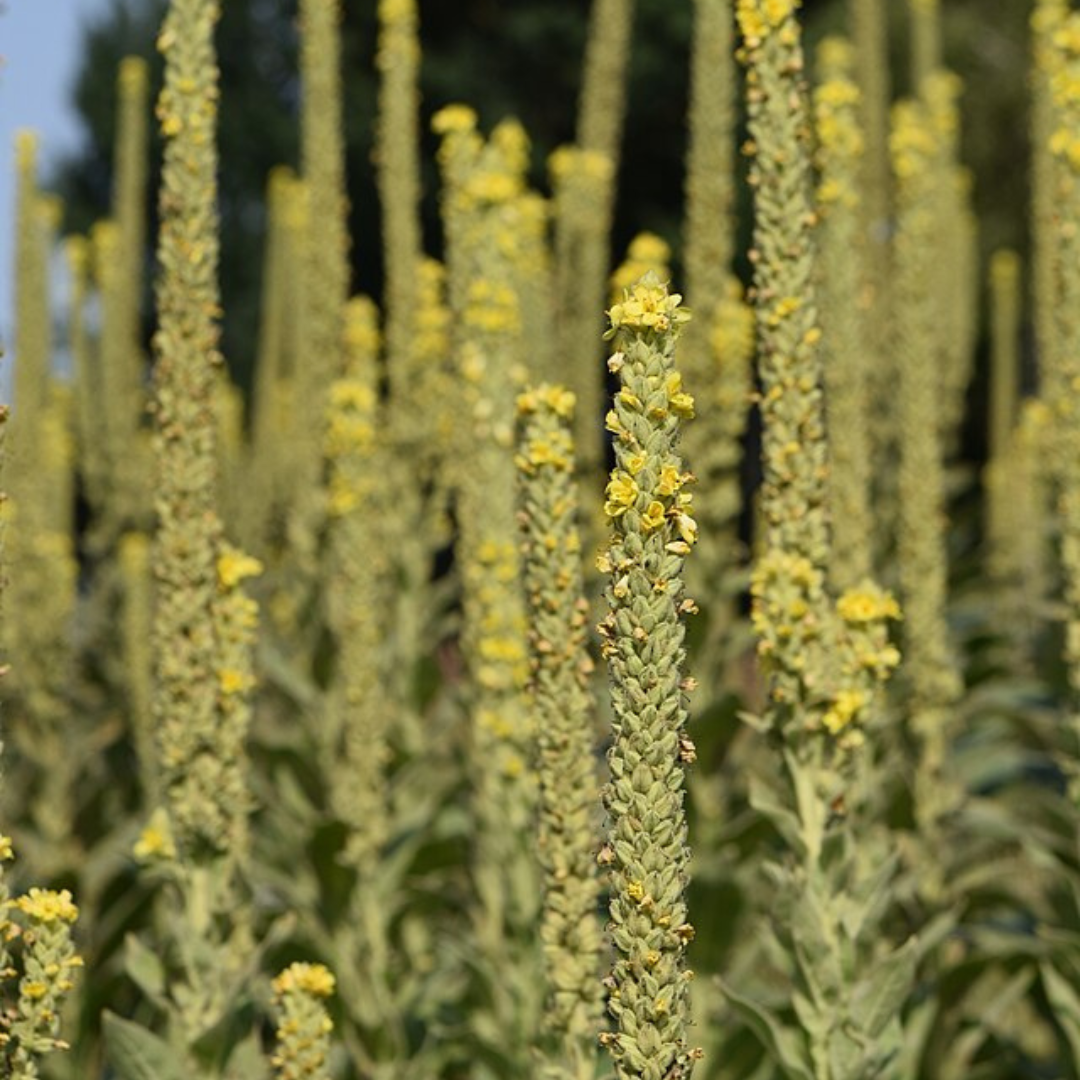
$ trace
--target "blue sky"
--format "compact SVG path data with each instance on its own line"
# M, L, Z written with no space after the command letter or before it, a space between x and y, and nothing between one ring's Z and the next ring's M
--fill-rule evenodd
M21 128L35 129L39 136L43 170L61 154L79 145L80 130L70 99L77 68L82 26L111 7L112 0L0 0L0 211L0 336L5 346L2 385L7 386L12 343L12 242L14 227L14 135Z

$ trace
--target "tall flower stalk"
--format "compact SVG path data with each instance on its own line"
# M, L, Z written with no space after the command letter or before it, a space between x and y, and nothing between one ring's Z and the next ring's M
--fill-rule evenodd
M323 523L322 450L321 440L331 383L343 369L343 322L350 281L341 68L341 0L305 0L300 4L301 86L301 171L307 202L302 255L303 275L299 283L300 349L293 388L303 417L297 448L296 480L288 520L289 550L299 589L313 584L318 533Z
M1065 658L1072 697L1070 716L1074 732L1080 732L1078 701L1080 697L1080 452L1080 270L1080 238L1077 227L1080 222L1080 13L1072 13L1063 19L1050 42L1055 52L1051 89L1055 119L1049 145L1057 163L1058 186L1055 193L1059 219L1066 226L1057 228L1056 267L1060 289L1057 310L1055 369L1048 371L1048 386L1062 395L1053 399L1055 408L1053 444L1055 460L1059 462L1061 553L1067 609ZM1080 789L1080 782L1073 776L1073 793Z
M259 570L258 563L225 544L217 514L215 397L218 372L218 267L216 129L218 72L212 32L221 10L215 0L172 0L158 41L165 58L165 84L157 109L165 144L161 191L154 391L157 526L152 557L156 584L153 630L154 674L153 710L170 842L146 847L165 855L174 884L174 936L184 981L173 990L170 1036L183 1053L235 1003L235 985L251 954L239 873L247 858L250 798L245 747L253 676L252 649L257 613L240 584Z
M685 904L690 864L685 811L685 766L694 760L693 745L685 731L690 680L685 674L684 615L695 606L684 596L683 562L697 538L686 472L677 448L681 421L693 415L693 401L674 366L675 341L689 313L655 276L647 275L609 312L614 351L608 366L618 374L620 386L606 424L615 437L615 466L606 489L605 512L611 523L611 540L598 565L610 580L605 592L609 612L599 626L611 679L613 740L608 758L611 776L603 797L610 821L601 860L611 871L610 932L617 956L609 981L608 1004L616 1029L602 1037L614 1060L618 1077L650 1080L689 1075L698 1052L689 1043L689 981L685 950L694 933Z
M589 196L569 200L587 213L566 215L558 225L564 235L559 239L556 300L559 323L559 350L567 369L558 376L574 391L580 404L575 438L583 484L601 486L604 448L599 423L604 390L604 375L597 343L602 328L600 315L610 266L610 234L623 132L635 0L592 0L575 139L576 151L584 156L575 163Z
M689 128L686 186L685 250L687 294L696 316L687 329L681 353L688 382L698 388L698 416L684 438L684 452L698 482L697 503L702 538L700 548L687 570L691 589L708 600L706 642L702 665L703 675L722 677L721 656L731 647L730 635L737 612L735 601L742 584L739 573L747 558L739 539L739 519L742 509L741 463L752 388L750 341L751 315L732 267L735 252L736 128L738 74L734 51L734 5L732 0L696 0L692 41Z
M894 599L867 580L833 599L827 583L832 554L829 530L821 336L817 318L808 110L796 0L739 0L738 13L746 60L755 216L754 260L763 428L762 553L754 570L752 615L769 698L758 726L770 734L779 752L778 775L755 778L751 802L770 818L785 843L785 855L768 868L773 887L766 955L775 957L792 988L797 1023L782 1019L738 988L726 987L730 1002L757 1026L766 1018L775 1057L786 1073L824 1080L860 1080L868 1075L888 1076L904 1037L897 1011L912 983L916 958L913 946L891 949L880 928L891 871L882 872L871 812L873 784L865 754L866 731L876 723L881 686L900 658L888 641L886 621L899 615ZM850 919L851 894L874 898L860 902L860 918Z
M539 749L540 805L539 851L544 870L544 898L540 933L544 951L546 988L544 1074L554 1080L591 1080L596 1070L596 1038L603 1012L600 979L602 936L597 912L600 888L596 865L594 837L598 828L599 784L595 762L593 706L588 684L592 668L587 639L588 605L585 600L572 441L573 395L564 388L545 384L522 393L517 402L519 429L517 461L524 542L524 581L529 609L532 675L529 694Z
M866 352L867 322L857 299L866 277L867 261L862 254L860 173L865 144L859 124L860 92L853 78L854 51L847 41L831 37L822 43L818 53L819 81L813 99L819 170L817 200L821 221L817 235L820 257L819 286L822 310L824 376L829 436L829 497L831 505L833 554L829 572L834 586L840 590L857 584L872 572L871 459L869 369Z

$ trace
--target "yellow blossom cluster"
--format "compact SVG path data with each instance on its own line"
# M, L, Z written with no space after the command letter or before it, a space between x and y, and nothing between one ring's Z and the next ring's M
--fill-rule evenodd
M282 995L298 992L306 993L318 997L330 997L334 992L336 984L335 976L323 965L318 963L294 962L277 976L272 983L275 994Z
M736 14L742 34L749 46L754 47L771 32L779 28L801 5L801 0L738 0Z
M35 921L48 924L60 921L74 924L78 916L78 910L72 899L72 893L66 889L56 891L32 887L27 894L14 901L16 907L26 915Z
M643 281L623 291L623 299L607 312L612 326L605 336L609 340L621 327L631 331L662 333L689 321L689 310L681 306L682 296L677 293L669 293L665 285L648 281Z

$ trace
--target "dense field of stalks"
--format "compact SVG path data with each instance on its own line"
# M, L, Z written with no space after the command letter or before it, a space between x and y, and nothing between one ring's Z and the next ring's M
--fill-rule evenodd
M64 311L57 305L58 204L38 188L35 136L19 136L14 400L3 453L3 767L0 788L0 1075L25 1079L656 1080L1076 1080L1080 1067L1080 15L1067 0L1034 0L1030 35L1031 259L1002 250L981 266L969 175L961 163L960 83L945 65L938 0L909 0L912 97L891 100L885 0L850 0L848 32L804 57L798 0L695 0L684 234L610 249L622 141L650 137L623 114L634 0L593 0L575 140L550 157L546 190L532 189L529 134L511 119L485 131L467 103L427 109L417 92L422 36L415 0L379 0L377 157L385 288L380 298L351 294L342 116L340 0L301 0L301 162L270 175L256 386L248 398L230 381L219 345L216 0L172 0L159 39L166 81L155 107L143 58L119 69L113 210L89 235L63 238ZM438 260L422 249L420 124L437 133L442 229ZM979 355L989 356L989 409L974 416L969 391ZM164 139L161 191L148 193L152 117ZM964 458L962 431L987 425L985 469ZM738 190L751 190L753 247L739 251ZM1038 393L1020 395L1022 342L1038 362Z

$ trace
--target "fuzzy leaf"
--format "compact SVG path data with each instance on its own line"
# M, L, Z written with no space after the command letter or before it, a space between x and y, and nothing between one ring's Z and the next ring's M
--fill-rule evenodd
M851 1003L851 1013L861 1031L871 1039L876 1039L884 1030L890 1019L898 1013L911 991L918 957L918 946L915 938L911 938L878 964L871 975L855 987Z
M166 1004L166 976L164 968L158 956L150 949L134 933L129 933L125 936L124 949L124 968L127 974L149 1000L162 1009Z
M185 1080L186 1073L174 1049L158 1036L137 1024L124 1019L107 1010L102 1015L107 1057L121 1080Z
M776 1063L791 1080L813 1080L813 1074L808 1050L802 1033L798 1028L788 1025L767 1008L735 991L722 980L718 980L724 993L735 1010L760 1039Z
M800 824L795 814L780 803L772 789L767 786L756 776L751 775L749 782L749 801L752 808L769 820L789 845L797 851L801 851L803 847L800 838Z
M1048 997L1054 1009L1055 1019L1064 1032L1071 1046L1074 1060L1080 1061L1080 999L1075 988L1054 968L1047 962L1042 962L1040 966L1042 981Z

